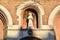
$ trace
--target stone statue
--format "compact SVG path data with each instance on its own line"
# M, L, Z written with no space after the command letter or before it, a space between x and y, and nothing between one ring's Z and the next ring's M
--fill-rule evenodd
M33 16L31 12L29 12L28 15L29 15L28 18L29 22L28 20L28 27L34 28L33 27Z

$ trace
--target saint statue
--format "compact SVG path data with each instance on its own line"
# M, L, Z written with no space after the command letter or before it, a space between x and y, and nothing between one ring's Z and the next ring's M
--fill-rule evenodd
M29 12L28 15L28 27L34 28L33 27L33 16L31 12Z

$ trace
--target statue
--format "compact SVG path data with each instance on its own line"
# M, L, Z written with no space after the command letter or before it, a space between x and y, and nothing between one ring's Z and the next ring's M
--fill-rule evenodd
M33 16L31 12L29 12L28 15L28 27L34 28L33 27Z

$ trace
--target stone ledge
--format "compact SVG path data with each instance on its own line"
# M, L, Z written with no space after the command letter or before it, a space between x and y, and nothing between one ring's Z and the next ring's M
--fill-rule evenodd
M46 30L49 29L47 30L54 29L50 27L52 26L46 25L42 25L42 27L40 28L32 28L32 30L44 30L42 29ZM22 28L20 26L16 25L9 25L8 28L8 30L20 30ZM26 30L28 29L23 29Z

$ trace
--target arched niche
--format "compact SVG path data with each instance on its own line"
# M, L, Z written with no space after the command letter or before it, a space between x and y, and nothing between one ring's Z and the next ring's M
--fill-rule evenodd
M32 19L33 23L33 27L31 28L38 28L38 23L39 19L38 21L38 15L37 10L34 9L30 7L26 9L25 8L23 16L23 20L26 19L26 21L25 21L27 25L25 26L28 27L28 21L27 21L29 14L29 12L32 14L33 20ZM40 16L40 15L39 14L39 16ZM23 23L24 23L24 22L23 21Z
M31 6L32 8L36 8L36 10L38 10L39 11L38 14L40 15L39 18L40 21L39 21L39 27L42 27L42 15L44 15L44 10L43 7L40 4L33 1L28 1L21 4L18 6L17 11L16 13L19 18L18 20L19 21L19 25L21 27L22 24L22 14L23 14L23 9L27 8L28 7ZM33 7L32 6L33 6Z
M8 26L13 24L11 16L9 12L5 7L0 4L0 18L2 26L1 30L3 34L1 35L3 35L3 39L5 39L7 35L7 27L10 27ZM0 26L1 26L1 25L0 24Z

